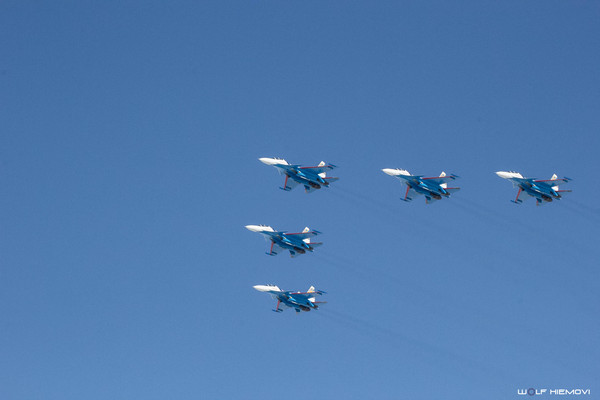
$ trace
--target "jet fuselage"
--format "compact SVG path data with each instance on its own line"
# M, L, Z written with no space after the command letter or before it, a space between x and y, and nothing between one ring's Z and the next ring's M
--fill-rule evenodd
M273 299L277 301L277 308L272 311L281 312L280 306L292 308L298 313L302 311L307 312L313 309L317 309L320 307L315 302L315 296L323 294L323 291L315 291L313 286L310 288L308 292L298 292L282 291L279 287L272 285L255 285L254 287L256 290L270 294Z

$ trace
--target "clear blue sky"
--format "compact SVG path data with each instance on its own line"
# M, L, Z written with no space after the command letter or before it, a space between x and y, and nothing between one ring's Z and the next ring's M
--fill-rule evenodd
M0 399L265 399L298 398L391 399L517 399L517 388L590 388L595 399L600 391L599 154L600 144L600 4L592 1L171 1L35 2L14 0L0 3ZM324 160L339 166L334 187L309 195L278 190L284 180L256 159L275 155L296 163L311 164ZM493 172L515 169L530 177L549 178L553 173L573 178L571 197L544 207L510 204L517 191ZM447 201L403 203L400 183L379 170L400 167L419 174L456 173L462 190ZM262 223L293 232L306 226L322 231L323 248L299 258L265 256L266 242L243 226ZM303 314L270 312L275 302L251 287L266 282L291 290L306 290L311 284L328 292L322 310Z

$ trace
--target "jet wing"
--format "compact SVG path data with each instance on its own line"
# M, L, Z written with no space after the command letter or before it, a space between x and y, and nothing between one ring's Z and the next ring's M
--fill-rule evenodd
M308 170L316 174L318 174L334 169L336 166L329 164L327 165L319 166L315 166L301 167L298 169Z
M431 204L433 202L439 200L427 194L424 195L426 199L426 204Z
M305 192L307 193L311 193L317 190L319 190L307 185L303 186L305 187Z
M447 175L449 176L437 177L424 177L420 179L425 180L427 180L434 183L438 185L449 182L456 179L456 175Z
M267 252L265 253L268 255L274 256L280 253L281 252L287 250L274 242L272 240L270 248L271 249Z
M291 235L296 239L299 239L304 240L304 239L316 236L321 233L321 232L314 230L310 231L297 233L287 233L283 234L286 236Z
M289 191L295 188L299 183L293 179L290 179L288 175L286 175L285 181L283 187L280 187L280 189L287 191Z
M524 191L520 188L519 189L515 200L511 200L513 203L518 204L519 204L531 197L533 197L531 195L526 192L522 192Z
M277 297L276 299L277 301L277 305L275 309L272 311L279 312L277 313L282 312L287 308L290 308L290 306L285 303L286 302L281 301L281 299Z
M313 297L324 294L326 292L320 291L316 291L312 292L296 292L288 293L293 297L299 297L307 299Z
M401 200L408 202L413 200L416 196L418 193L413 189L409 186L407 186L407 189L404 198L401 198Z
M563 185L571 181L567 178L561 178L563 179L545 180L534 180L534 182L539 183L544 183L551 187L561 185Z
M304 294L290 293L288 298L287 301L293 304L305 304L310 297L314 297L312 295Z

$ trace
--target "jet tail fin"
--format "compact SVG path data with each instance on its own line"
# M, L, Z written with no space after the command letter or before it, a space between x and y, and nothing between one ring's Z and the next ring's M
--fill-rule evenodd
M322 161L317 165L320 167L322 167L326 165L327 164L323 161Z
M315 287L311 285L311 286L307 291L307 293L315 293ZM312 297L308 299L310 302L314 302L316 300L315 297Z
M557 180L558 177L557 174L554 173L550 179L552 181ZM551 188L556 191L560 190L559 189L559 186L557 185L556 185Z
M441 187L445 189L448 187L448 184L445 182L440 185L440 187ZM442 178L447 175L446 174L443 170L441 174L440 173L440 178Z
M447 188L447 183L442 183L440 186L445 189ZM443 170L440 175L440 177L445 177L446 175L446 174Z

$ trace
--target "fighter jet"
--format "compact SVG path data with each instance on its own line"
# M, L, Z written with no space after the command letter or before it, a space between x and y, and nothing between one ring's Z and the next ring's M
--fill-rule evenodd
M327 292L319 290L315 290L314 286L310 287L307 292L299 292L283 291L278 287L274 285L257 285L253 286L256 290L270 294L273 299L277 300L277 304L276 309L272 310L275 312L283 312L285 308L294 308L297 314L303 311L309 312L312 309L317 309L319 308L318 304L327 303L323 302L315 301L317 295L321 295Z
M449 197L454 192L458 191L461 188L455 187L448 187L447 182L454 180L459 177L453 174L447 175L443 171L439 177L424 177L421 175L411 175L407 170L399 169L392 169L386 168L381 170L387 174L397 178L407 185L407 189L403 201L412 201L416 194L424 195L427 204L435 200L439 200L443 197Z
M536 205L541 205L545 202L552 202L554 198L557 200L561 199L563 194L573 192L570 190L559 190L559 185L568 183L571 179L566 177L559 179L555 173L549 180L539 180L532 178L524 178L520 173L512 171L499 171L495 173L502 178L510 180L513 184L513 186L519 188L515 200L510 200L514 203L519 204L529 197L522 199L519 198L522 192L536 199Z
M338 177L326 177L326 171L336 168L336 165L327 164L322 160L317 166L309 167L303 167L298 164L289 164L286 160L279 158L270 158L264 157L258 159L265 164L273 166L278 169L279 173L285 175L285 179L284 186L279 188L285 191L291 190L300 184L304 186L306 193L310 193L322 187L328 187L330 183L339 179Z
M321 232L314 230L310 230L307 226L301 233L290 233L283 231L275 231L271 226L257 225L247 225L246 228L251 231L260 233L264 236L266 240L271 242L270 251L265 253L272 256L277 255L279 251L288 250L292 258L300 254L304 254L308 251L312 252L315 247L322 245L320 242L311 242L310 238L321 233Z

